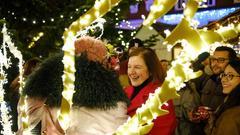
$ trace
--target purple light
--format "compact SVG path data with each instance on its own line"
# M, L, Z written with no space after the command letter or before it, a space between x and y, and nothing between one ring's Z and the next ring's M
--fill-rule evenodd
M195 20L199 21L199 27L206 25L210 22L213 21L218 20L231 13L235 11L240 8L240 7L236 7L232 8L218 9L213 9L204 11L200 11L195 14L194 19ZM165 15L156 21L158 22L171 25L177 25L181 20L183 16L183 14L167 14L169 15ZM143 20L141 19L134 19L132 20L127 20L128 23L122 21L121 23L120 21L120 25L116 26L117 28L124 29L132 29L139 28L142 24ZM132 27L129 27L130 26Z

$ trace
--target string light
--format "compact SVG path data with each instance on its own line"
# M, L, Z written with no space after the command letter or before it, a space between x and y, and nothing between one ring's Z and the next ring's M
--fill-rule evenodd
M0 53L0 73L4 78L0 80L0 94L1 112L1 120L0 122L3 127L1 133L5 135L12 135L14 134L12 130L11 131L12 122L9 115L8 108L6 105L7 104L4 100L4 90L3 85L8 82L7 81L6 75L4 70L3 69L4 66L7 70L10 66L11 62L10 63L10 58L6 57L8 56L7 53L6 48L10 49L9 50L13 55L15 57L19 60L19 66L18 64L19 70L19 85L20 83L19 90L20 94L21 94L23 86L23 69L22 64L23 66L23 60L22 55L20 51L18 51L7 32L7 29L5 23L2 29L3 37L3 42ZM24 106L24 105L20 103L20 106ZM21 119L25 119L25 117L21 117Z
M61 104L60 112L58 118L60 124L63 129L65 130L68 128L69 124L69 114L72 103L72 96L74 92L74 84L75 78L74 74L76 69L75 68L74 58L75 52L74 43L75 37L78 32L78 31L82 30L91 24L93 21L102 16L106 13L111 10L112 7L117 6L120 1L121 0L97 0L94 5L94 6L78 19L71 24L68 29L64 32L63 36L64 40L64 44L63 48L64 54L63 61L64 67L63 84L63 92L62 94L63 96ZM66 96L66 93L68 93L68 96Z
M39 32L37 36L33 37L32 41L31 42L28 46L29 49L35 46L35 42L39 40L44 34L43 32Z
M35 25L36 24L38 24L43 23L41 24L50 23L55 23L55 19L56 20L64 21L67 17L63 17L65 16L61 15L58 17L54 17L46 18L41 20L31 19L28 18L23 16L24 17L16 16L15 17L15 13L10 11L8 11L8 14L12 16L12 18L13 18L18 21L21 22L21 21L27 23L25 22L29 22L28 21ZM76 13L74 14L79 14L79 9L75 9ZM73 16L68 17L71 19L73 19ZM86 12L86 9L84 9L84 12Z
M167 95L177 92L174 90L178 90L184 86L183 82L201 75L201 71L194 73L192 69L190 69L190 61L194 59L198 54L202 52L206 49L208 45L207 45L210 41L201 38L201 33L197 30L191 27L190 26L190 22L198 6L195 6L194 2L198 2L193 0L189 0L187 6L186 4L186 9L189 9L189 13L185 13L185 18L183 18L181 22L166 39L164 43L170 46L174 46L178 42L182 43L184 51L177 57L177 60L173 61L170 69L168 70L166 79L163 83L161 88L157 89L154 95L156 96L150 96L146 102L142 107L138 108L135 115L117 130L116 134L137 134L139 135L147 133L152 128L153 123L149 122L157 116L160 116L166 114L163 110L158 110L161 112L157 113L151 110L150 112L151 108L155 103L155 108L159 108L163 103L169 99L176 98L176 95ZM231 34L227 34L227 37L233 38L235 36ZM213 32L214 33L210 38L218 34L221 35L221 33ZM161 98L163 94L168 99ZM234 30L231 27L230 30ZM130 130L134 128L134 131ZM195 3L198 4L200 3Z
M234 8L216 9L209 9L205 11L198 11L195 15L193 19L199 21L199 23L198 27L201 27L208 24L208 23L213 21L218 20L223 17L239 9L239 7L232 7ZM156 21L157 22L172 25L176 25L180 23L183 17L183 15L181 14L169 14L165 15ZM138 19L132 19L127 21L131 23L132 28L129 28L126 22L121 21L121 22L118 24L122 26L121 27L117 26L117 28L128 29L130 29L130 31L134 26L136 29L140 27L143 21L144 20ZM236 17L235 22L239 22L239 21Z
M150 94L148 99L144 105L136 111L137 113L117 130L115 134L145 134L149 132L153 125L152 120L159 116L167 114L167 111L160 109L159 108L169 100L178 97L175 91L183 86L183 82L196 77L202 73L200 72L194 73L189 67L189 61L195 58L197 53L195 52L202 52L210 41L206 41L203 37L205 36L196 29L190 27L190 21L192 18L192 14L195 14L194 10L190 13L185 13L186 18L183 18L181 22L165 40L165 44L172 45L172 46L179 42L183 43L184 51L179 56L176 61L172 62L172 67L167 73L166 79L160 88L158 88L154 94ZM64 89L62 95L63 95L61 109L59 113L59 120L61 127L65 130L67 129L70 120L68 116L72 103L72 96L74 92L75 70L74 55L75 53L74 42L79 31L83 29L89 25L95 20L109 11L112 7L117 5L121 0L101 0L96 2L94 8L90 9L87 13L80 17L77 21L73 22L70 26L65 32L63 36L64 40L64 44L63 48L64 52L63 62L64 64L64 75L62 76L63 80ZM159 15L150 15L145 21L147 26L155 21ZM221 35L225 31L212 31L216 35ZM235 37L231 34L229 34L225 37ZM168 3L161 3L164 8ZM197 2L192 0L190 0L187 2ZM226 30L228 31L234 29L231 28ZM199 46L196 46L195 42L198 43ZM154 6L151 10L155 10ZM193 41L194 38L197 41ZM190 55L189 52L193 52ZM185 7L188 8L188 5ZM165 10L165 12L169 10ZM119 36L120 38L123 36Z
M171 0L163 1L159 1L155 0L153 3L153 4L150 8L150 13L149 13L147 18L144 20L143 25L148 27L151 26L151 25L155 20L156 19L167 13L172 7L176 4L177 0Z
M121 41L121 45L125 47L126 48L128 48L128 44L130 43L124 41L123 38L124 38L124 34L122 30L121 31L122 27L120 25L119 29L121 30L118 30L118 35L117 40L120 41ZM118 21L119 23L119 18L117 17L115 17L115 21L117 22L115 25L116 29L117 28L119 24ZM127 23L129 28L136 29L132 27L130 22L125 20L121 20ZM136 33L135 31L131 31L130 35L132 39L132 36L133 38ZM120 12L121 10L119 7L116 11L115 15L117 16Z

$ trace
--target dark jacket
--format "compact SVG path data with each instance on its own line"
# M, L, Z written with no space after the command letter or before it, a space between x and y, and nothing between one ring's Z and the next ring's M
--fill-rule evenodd
M217 120L215 125L213 129L213 131L211 135L240 135L240 106L236 106L236 107L231 108L223 112Z
M240 95L240 84L229 93L231 94L228 94L224 102L217 110L214 114L215 118L213 125L213 131L211 135L240 135L240 99L239 101Z
M180 98L174 99L174 106L176 115L178 122L178 123L177 127L175 131L175 135L189 135L196 134L195 128L197 128L197 124L190 121L189 118L188 113L200 105L200 96L196 89L195 85L193 82L189 81L190 82L187 82L185 87L179 90L178 93L180 96Z
M201 92L201 103L203 106L207 106L213 109L213 110L217 110L216 109L219 105L223 103L225 95L224 97L224 94L222 92L222 85L220 80L221 79L217 77L219 76L213 75L207 80L207 81Z

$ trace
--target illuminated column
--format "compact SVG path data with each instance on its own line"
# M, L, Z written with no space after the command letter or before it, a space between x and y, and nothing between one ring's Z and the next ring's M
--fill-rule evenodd
M175 3L176 5L177 0L154 0L154 2L152 6L150 8L150 12L147 18L147 19L144 20L143 25L149 27L154 23L156 22L156 20L165 14L174 7Z
M75 53L74 42L76 38L77 32L82 30L86 27L90 25L93 21L102 16L106 13L111 10L111 8L117 5L122 0L96 0L94 6L88 11L78 19L71 24L68 29L64 32L63 36L64 40L64 44L63 48L64 54L63 60L64 68L64 75L62 76L63 82L62 102L61 103L60 113L58 117L59 122L62 128L65 130L69 127L69 121L70 123L69 114L72 103L72 97L75 91L74 90L74 84L75 78L74 74L76 69L75 68Z

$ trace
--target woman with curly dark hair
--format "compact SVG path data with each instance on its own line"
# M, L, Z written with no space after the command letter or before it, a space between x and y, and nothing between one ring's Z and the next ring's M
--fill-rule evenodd
M127 97L123 91L115 72L107 68L107 51L102 41L89 37L83 37L75 42L76 49L75 66L76 70L75 75L75 92L73 96L73 104L70 113L70 125L65 134L57 121L57 113L60 107L62 94L61 94L63 87L62 80L63 70L63 66L62 62L63 54L59 54L50 58L42 63L41 67L33 74L29 78L23 91L28 98L29 103L28 112L30 127L33 129L32 132L49 135L61 135L66 134L71 135L101 135L114 133L117 128L127 120L127 105L129 102Z

